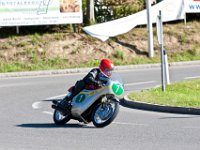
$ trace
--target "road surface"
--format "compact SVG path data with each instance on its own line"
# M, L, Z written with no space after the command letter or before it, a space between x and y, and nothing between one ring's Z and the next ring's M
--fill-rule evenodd
M128 150L146 150L199 150L200 144L200 117L197 115L185 115L179 114L161 113L127 108L121 105L119 114L112 124L104 128L95 128L92 123L87 125L84 125L72 120L67 124L63 126L55 126L52 119L52 115L53 111L50 107L51 103L50 99L64 96L69 86L73 85L75 81L83 77L86 73L80 73L76 74L30 77L8 78L0 79L0 150L67 150L91 150L119 150L123 149ZM151 68L149 69L139 69L119 71L124 81L126 93L130 91L149 88L160 85L160 68ZM200 66L196 65L192 66L188 66L170 67L170 78L171 82L196 78L200 78Z

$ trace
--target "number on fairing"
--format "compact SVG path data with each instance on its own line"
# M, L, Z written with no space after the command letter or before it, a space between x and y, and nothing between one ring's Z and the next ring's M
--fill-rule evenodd
M113 84L112 87L113 92L117 95L121 95L124 91L123 87L119 84Z

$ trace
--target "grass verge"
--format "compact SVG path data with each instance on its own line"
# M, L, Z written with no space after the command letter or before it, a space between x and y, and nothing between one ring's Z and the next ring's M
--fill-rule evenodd
M161 87L148 90L144 90L140 92L133 92L128 95L128 98L132 100L136 100L139 101L153 104L157 104L171 106L190 107L196 108L200 108L200 79L196 79L194 80L190 80L174 83L170 85L167 86L166 91L167 92L162 92Z
M96 39L88 35L83 32L79 33L73 33L64 27L58 26L53 26L47 27L43 26L41 27L21 27L19 36L15 34L15 28L1 28L0 33L0 73L20 71L34 71L43 70L62 69L71 68L94 67L98 66L99 60L103 58L110 58L115 65L127 65L160 63L160 47L156 36L153 37L155 57L151 58L148 57L147 46L147 34L145 26L138 27L125 34L120 35L116 37L111 38L105 42ZM173 62L186 61L200 60L200 38L199 34L200 30L200 21L189 21L186 26L183 22L169 23L164 23L164 47L168 55L168 59L169 63ZM156 27L153 27L154 35L156 34Z

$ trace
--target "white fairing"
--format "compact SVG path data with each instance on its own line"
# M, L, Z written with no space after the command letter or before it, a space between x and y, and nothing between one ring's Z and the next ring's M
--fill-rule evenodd
M84 90L78 94L78 95L73 98L72 105L72 109L71 111L73 116L77 117L79 116L93 104L100 96L105 94L108 93L109 93L109 88L107 88L101 89L103 88L96 90Z
M111 94L117 97L117 96L121 96L121 93L120 95L116 93L118 89L119 88L113 88L113 85L120 85L121 88L122 86L122 90L124 90L123 89L123 85L118 75L117 77L113 78L115 77L110 78L106 84L101 88L96 90L83 90L77 95L73 98L72 103L72 108L71 110L72 116L77 117L81 116L81 114L87 110L94 102L104 95L109 94Z

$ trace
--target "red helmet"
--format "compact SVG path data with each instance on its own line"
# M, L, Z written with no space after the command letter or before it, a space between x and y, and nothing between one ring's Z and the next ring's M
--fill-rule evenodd
M110 61L112 60L106 59L102 59L99 66L100 71L106 76L109 77L112 75L112 71L114 68L114 66L112 62Z

